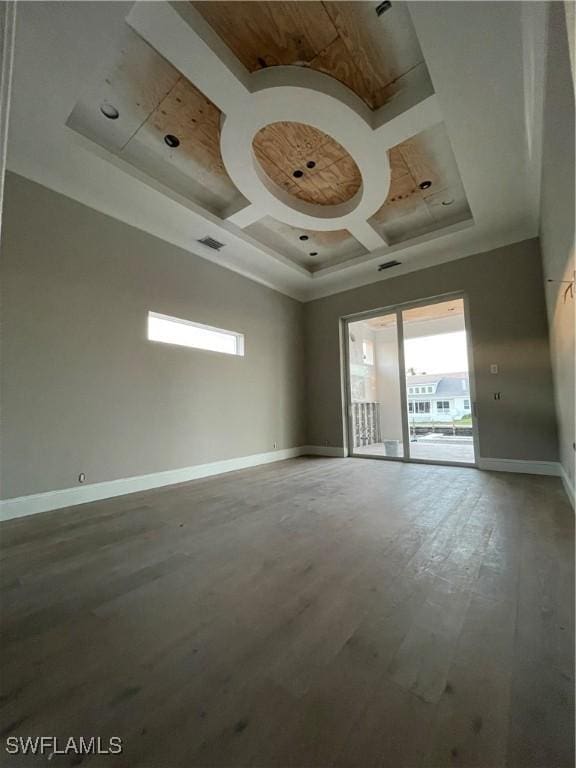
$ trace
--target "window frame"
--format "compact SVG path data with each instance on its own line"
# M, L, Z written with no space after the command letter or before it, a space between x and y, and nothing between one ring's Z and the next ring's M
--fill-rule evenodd
M234 357L245 357L245 337L243 333L229 330L208 325L185 319L167 315L150 310L147 311L147 340L152 342L187 348L205 352L223 354ZM178 342L152 338L150 336L150 319L156 319L170 322L176 324L211 332L225 336L233 337L235 342L235 351L231 352L224 350L190 344L185 344Z

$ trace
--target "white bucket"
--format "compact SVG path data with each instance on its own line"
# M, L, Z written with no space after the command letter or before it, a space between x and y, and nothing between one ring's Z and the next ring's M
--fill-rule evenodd
M398 456L398 441L394 440L384 440L385 453L389 456Z

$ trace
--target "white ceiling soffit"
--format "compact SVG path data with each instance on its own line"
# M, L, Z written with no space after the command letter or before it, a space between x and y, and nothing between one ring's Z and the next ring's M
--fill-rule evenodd
M31 2L19 5L8 157L8 168L105 213L303 301L486 250L537 235L545 15L545 3L414 2L407 3L428 74L396 99L372 111L354 93L327 75L295 67L272 67L250 74L193 7L187 3ZM163 167L137 167L131 158L90 134L87 138L65 124L71 114L107 76L126 35L126 19L134 30L224 113L221 141L222 159L234 187L222 183L211 199L193 200L175 181L178 172L163 176ZM333 137L349 153L362 175L362 189L351 200L330 210L284 196L254 164L250 153L253 134L268 123L297 119ZM386 149L440 126L444 134L435 139L440 152L450 152L462 194L461 214L435 230L415 220L410 238L401 239L385 216L372 216L389 191L391 169ZM290 240L291 232L314 231L330 257L316 264ZM206 235L226 244L219 253L196 242ZM400 266L378 273L377 265L394 257ZM226 209L214 211L228 200L230 189L240 191ZM334 230L346 233L348 238L334 238ZM436 201L431 197L427 201L432 212Z

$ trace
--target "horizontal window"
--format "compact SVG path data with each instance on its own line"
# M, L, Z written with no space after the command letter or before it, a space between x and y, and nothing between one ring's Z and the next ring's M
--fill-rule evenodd
M156 341L228 354L244 356L244 334L216 328L173 317L163 315L153 312L148 312L148 340Z
M436 406L437 404L437 410L440 411L449 411L450 409L450 405L449 401L437 401Z

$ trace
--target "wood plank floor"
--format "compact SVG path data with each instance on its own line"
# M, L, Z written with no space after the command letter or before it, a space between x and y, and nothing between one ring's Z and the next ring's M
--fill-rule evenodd
M124 750L120 756L54 756L49 765L184 767L223 766L439 768L458 766L525 768L571 768L574 764L574 572L574 516L557 479L361 459L304 458L3 523L0 528L2 617L1 695L2 766L47 764L47 759L5 755L4 744L7 735L121 736Z

